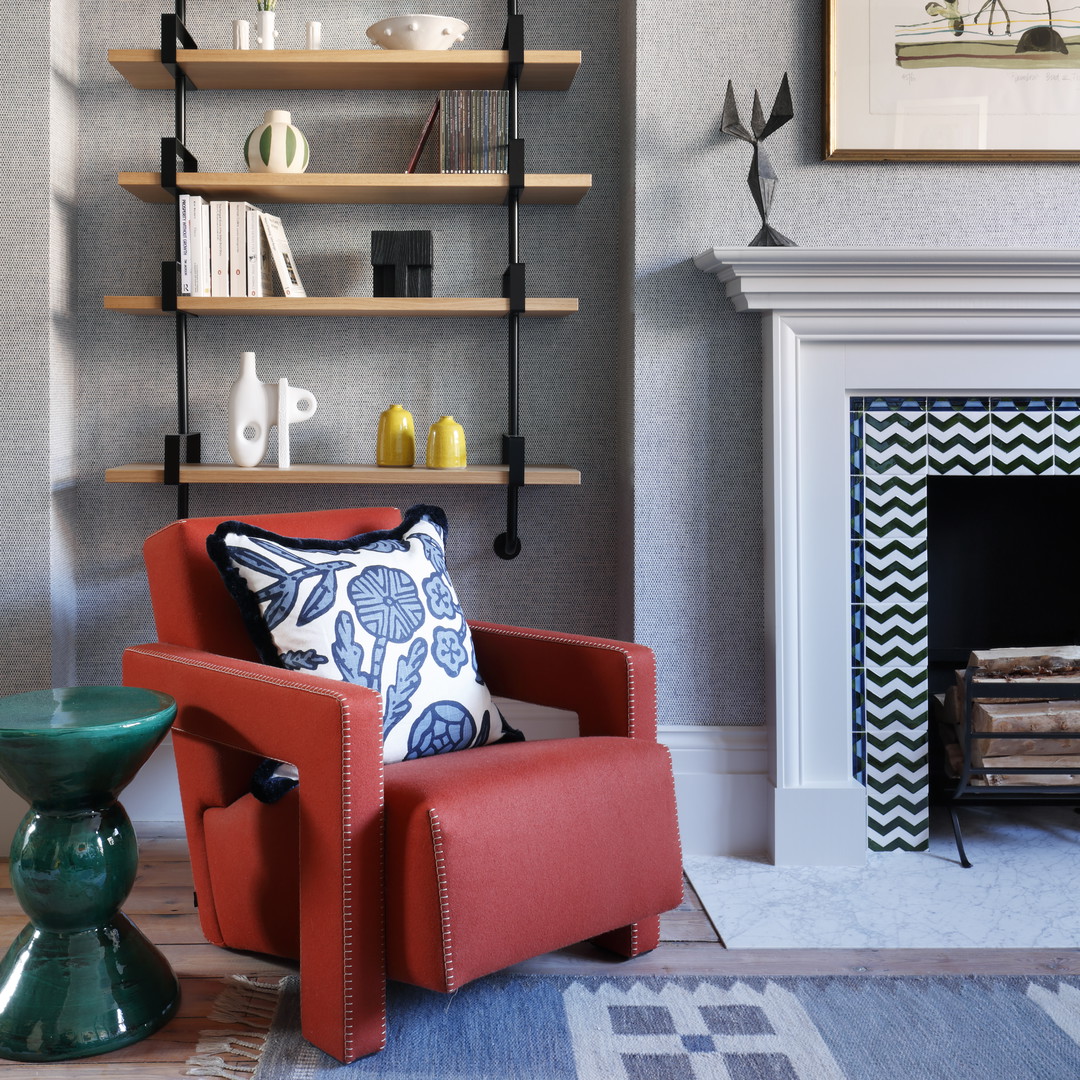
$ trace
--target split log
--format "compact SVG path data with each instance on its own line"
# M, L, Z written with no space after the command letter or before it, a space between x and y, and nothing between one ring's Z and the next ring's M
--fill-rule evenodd
M1038 737L1030 739L973 740L973 760L1010 756L1080 755L1080 701L1011 702L1007 704L991 704L976 700L972 705L972 729L979 733L1074 733L1077 738L1060 738Z
M1042 675L1070 673L1080 675L1080 645L1042 648L1015 648L974 651L969 656L969 666L976 667L987 674L1006 675Z

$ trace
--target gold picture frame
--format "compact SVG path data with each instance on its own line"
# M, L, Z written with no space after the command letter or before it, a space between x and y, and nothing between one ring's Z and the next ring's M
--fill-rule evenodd
M831 161L1080 161L1080 13L1052 0L1029 0L1024 11L1008 6L1016 0L930 0L824 0L824 92L823 157Z

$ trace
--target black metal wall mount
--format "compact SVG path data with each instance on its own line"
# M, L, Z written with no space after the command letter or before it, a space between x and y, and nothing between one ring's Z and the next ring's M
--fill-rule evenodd
M519 493L525 482L524 438L519 429L520 366L519 361L519 321L526 308L525 264L520 259L518 207L525 180L524 140L518 134L518 91L525 60L524 16L517 9L517 0L507 0L507 23L503 47L508 55L506 86L508 93L508 171L507 220L508 262L503 278L503 295L508 301L507 429L502 438L502 459L507 468L506 530L494 540L494 549L500 558L511 560L521 552L521 542L518 532ZM175 259L161 263L161 308L174 315L177 382L177 433L165 436L164 483L177 487L177 517L188 517L189 499L188 484L181 482L181 465L201 461L201 437L189 428L187 315L177 304L181 241L177 173L198 171L198 161L186 146L186 93L196 88L177 62L177 46L196 50L197 44L185 26L186 0L174 0L174 13L161 15L161 62L174 80L174 134L161 140L161 183L175 198Z
M177 175L178 171L198 171L198 161L186 147L186 93L196 89L177 63L177 44L191 50L198 46L184 24L186 13L185 0L175 0L175 13L161 15L161 62L172 77L174 85L174 134L161 139L161 184L174 196L174 219L175 259L162 263L161 286L161 310L173 313L175 324L175 345L177 400L177 433L164 436L164 483L177 488L177 518L187 517L189 512L189 485L181 482L181 465L197 463L201 460L201 436L189 429L187 313L179 309L177 302L178 286L177 279L181 254L181 235Z
M524 144L518 133L518 101L519 81L524 65L524 18L517 10L517 0L508 0L507 25L504 42L508 57L506 88L508 92L508 194L506 203L508 220L508 263L503 280L504 297L508 300L508 379L507 430L502 439L503 464L508 466L507 487L506 530L494 540L494 550L499 557L508 560L520 555L521 543L518 533L519 492L525 481L524 439L519 430L520 367L519 362L519 321L525 310L526 295L525 266L520 260L518 205L525 181Z

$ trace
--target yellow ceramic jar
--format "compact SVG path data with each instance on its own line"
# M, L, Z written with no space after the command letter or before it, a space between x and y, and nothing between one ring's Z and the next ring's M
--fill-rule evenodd
M400 405L393 404L381 413L378 426L376 460L378 466L412 467L415 459L415 440L413 418L410 412Z
M454 420L453 416L443 416L435 423L431 425L428 436L426 462L428 468L463 468L467 465L465 437L462 425Z

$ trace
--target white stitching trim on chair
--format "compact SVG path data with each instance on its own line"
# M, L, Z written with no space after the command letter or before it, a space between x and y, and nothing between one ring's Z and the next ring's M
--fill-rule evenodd
M352 822L352 803L349 785L345 783L343 805L343 863L342 868L343 890L343 1015L345 1027L344 1052L350 1060L353 1054L352 1019L354 988L351 961L352 910L347 898L351 895L353 879L353 846L349 841ZM137 654L200 669L217 672L336 700L341 708L345 739L342 751L343 770L347 776L351 769L350 735L351 719L348 701L332 689L307 686L258 672L238 672L235 668L134 646L126 650ZM387 1037L386 1004L386 987L384 978L380 983L382 996L380 1049L385 1048ZM379 890L380 923L385 957L385 919L383 891ZM379 772L379 800L381 806L384 800L384 766L380 755ZM380 828L380 866L384 863L383 838L384 830ZM382 696L376 692L379 702L379 714L383 712Z
M499 635L580 647L586 647L616 652L622 655L626 661L627 681L629 738L635 737L634 719L635 715L635 685L632 658L630 652L614 643L591 641L548 634L532 633L521 630L504 628L488 624L477 627L471 627L474 633Z
M452 935L450 924L450 910L445 870L441 825L436 808L429 808L429 820L438 886L444 977L447 992L452 992L456 989L453 962Z

